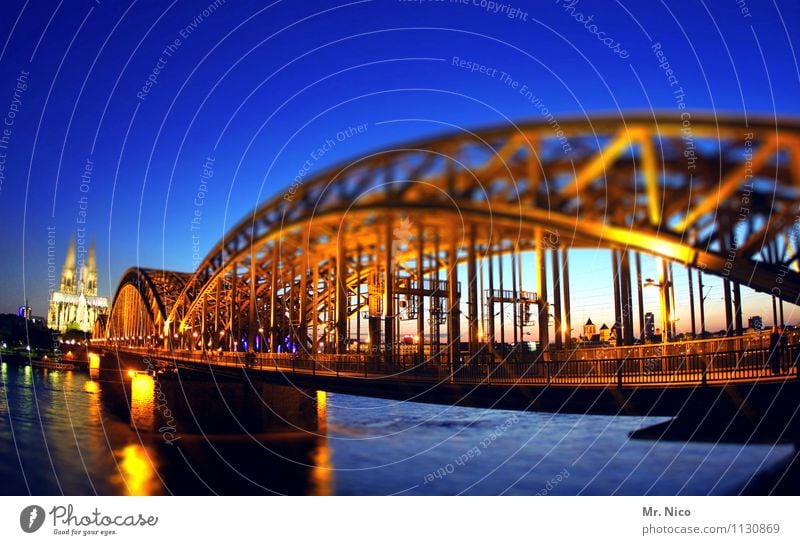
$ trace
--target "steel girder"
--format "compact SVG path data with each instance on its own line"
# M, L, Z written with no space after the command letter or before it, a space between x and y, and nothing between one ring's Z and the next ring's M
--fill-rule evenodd
M504 241L509 248L533 249L535 228L543 229L557 246L632 249L721 275L793 303L800 297L800 276L798 272L798 204L800 200L800 123L688 115L681 117L644 115L561 121L559 134L546 123L528 123L453 134L386 149L329 170L272 198L230 230L184 285L174 305L165 308L169 322L187 328L204 316L209 329L208 301L213 301L218 323L253 322L286 332L302 313L305 326L322 308L335 313L336 292L349 298L358 293L357 311L365 299L359 287L387 252L388 243L383 235L387 218L425 228L421 243L426 275L444 265L443 250L434 249L455 228L458 240L457 260L466 259L466 225L480 225L475 242L481 251ZM412 232L407 246L416 246L419 237Z

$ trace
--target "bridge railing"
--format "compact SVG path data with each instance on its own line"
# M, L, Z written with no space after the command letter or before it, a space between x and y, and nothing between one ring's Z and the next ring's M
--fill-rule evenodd
M740 336L728 337L717 337L705 339L683 340L676 342L643 344L628 346L593 346L579 345L570 349L552 349L548 350L549 357L555 361L563 361L577 359L610 359L646 357L651 357L659 354L667 356L701 353L739 351L757 348L768 348L770 343L770 331L765 331ZM792 330L785 333L788 344L800 344L800 332Z
M610 385L625 386L677 384L682 383L702 383L738 380L752 380L779 375L797 374L800 357L800 345L790 345L784 350L777 350L771 359L769 348L760 348L737 351L714 352L705 354L654 355L649 357L641 357L613 359L587 359L564 361L552 361L541 358L532 362L507 361L486 363L482 362L464 364L457 367L452 376L455 382L536 383L603 386Z
M126 352L138 353L155 358L216 366L278 371L286 373L407 380L417 380L498 384L551 384L597 386L636 386L682 384L761 379L781 374L799 376L800 344L791 344L772 353L769 347L747 347L741 350L733 350L695 353L690 350L677 354L652 353L641 357L632 357L559 360L547 360L542 353L521 353L504 359L484 353L452 364L422 359L415 354L398 355L389 365L378 357L365 354L253 354L249 356L242 352L206 352L136 348L124 348Z

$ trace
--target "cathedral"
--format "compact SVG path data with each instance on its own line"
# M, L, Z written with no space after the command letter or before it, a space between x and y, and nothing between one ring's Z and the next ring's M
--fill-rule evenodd
M90 332L96 320L99 316L107 314L109 306L109 298L97 296L97 280L96 255L94 243L91 244L86 261L78 267L76 261L75 240L71 239L65 262L62 271L59 290L51 293L48 312L47 327L64 333L67 329L78 329L83 331Z

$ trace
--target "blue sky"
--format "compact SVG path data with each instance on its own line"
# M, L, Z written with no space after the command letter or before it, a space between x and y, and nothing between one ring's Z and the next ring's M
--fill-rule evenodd
M3 1L0 11L0 116L17 106L5 157L0 199L2 274L0 278L0 312L12 311L27 297L38 315L46 313L48 226L56 233L56 262L60 269L70 236L80 226L97 241L101 291L110 295L124 269L132 265L191 271L198 250L203 256L249 209L288 186L312 152L338 131L365 123L370 129L333 147L313 164L313 171L390 144L441 132L441 122L467 127L540 117L539 110L500 78L454 66L454 56L504 72L532 90L555 115L658 109L675 112L675 98L651 47L659 41L685 91L686 107L698 111L797 116L800 112L800 77L796 57L800 10L796 2L533 2L509 1L495 14L479 1L252 2L231 0L179 2ZM608 270L608 287L598 293L589 280L573 290L573 301L585 290L586 313L611 322L610 263L607 255L579 255L572 274L592 279ZM213 169L202 204L202 225L193 249L191 220L204 166L211 157ZM747 294L745 315L759 313L763 300ZM437 123L378 123L403 118L432 119ZM592 30L572 16L576 12L594 16ZM602 43L596 32L620 45L616 52ZM24 91L15 82L27 74ZM78 221L83 206L86 224Z

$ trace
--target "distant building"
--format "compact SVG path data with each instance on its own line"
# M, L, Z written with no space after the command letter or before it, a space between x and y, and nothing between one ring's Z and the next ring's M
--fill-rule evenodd
M597 333L595 324L591 320L591 318L589 318L583 327L583 337L588 340L592 340Z
M604 323L603 323L599 330L600 340L602 342L608 342L610 337L611 337L611 331L608 326Z
M759 331L763 330L763 320L761 316L752 316L748 318L748 327L753 330Z
M90 247L87 260L78 268L76 261L75 242L73 238L70 243L62 272L59 290L51 293L47 321L47 326L62 333L73 328L88 332L92 329L96 319L108 312L109 304L109 298L97 296L97 281L96 256L94 242Z
M654 340L655 336L655 328L654 315L652 312L648 312L645 314L644 341L650 341Z

